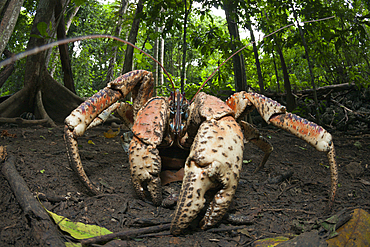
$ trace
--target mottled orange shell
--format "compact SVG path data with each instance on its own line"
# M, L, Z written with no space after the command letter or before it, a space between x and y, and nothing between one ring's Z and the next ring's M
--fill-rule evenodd
M136 136L140 139L145 143L154 145L158 145L162 142L165 126L167 126L168 112L168 105L166 99L161 97L157 97L159 98L154 98L149 101L138 113L134 124L132 130L135 136Z
M247 106L250 107L254 105L249 101L246 98L246 92L242 91L243 92L238 92L229 97L226 101L226 103L235 113L235 118L238 118L245 110ZM254 109L254 107L250 110L250 111Z
M200 114L208 120L213 119L219 119L224 116L229 115L235 116L234 115L234 111L229 107L220 99L214 96L209 95L202 92L198 95L200 110Z

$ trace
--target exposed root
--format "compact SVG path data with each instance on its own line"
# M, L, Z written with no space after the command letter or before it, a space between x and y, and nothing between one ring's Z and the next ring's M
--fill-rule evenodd
M32 120L28 120L20 118L21 117L13 118L8 118L0 117L0 124L9 123L11 123L21 125L25 125L29 126L36 125L47 125L49 124L47 120L47 119Z
M43 120L44 118L51 127L56 127L56 125L52 119L49 116L45 110L44 106L42 102L42 97L41 90L38 90L36 97L36 105L37 109L40 114Z

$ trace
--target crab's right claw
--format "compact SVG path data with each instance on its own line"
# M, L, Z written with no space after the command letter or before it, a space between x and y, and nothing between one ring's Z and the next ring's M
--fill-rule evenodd
M200 223L201 228L205 229L213 226L219 222L226 212L236 191L239 179L239 173L242 166L243 148L243 135L239 126L232 116L228 116L218 120L212 120L203 122L200 127L193 143L190 154L185 165L185 173L181 191L176 212L171 225L171 234L180 234L194 220L205 205L205 200L204 195L209 189L217 189L208 207L204 217Z

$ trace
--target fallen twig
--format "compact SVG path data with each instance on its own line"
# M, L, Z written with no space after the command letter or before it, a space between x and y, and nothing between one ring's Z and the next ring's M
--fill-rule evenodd
M283 211L287 211L300 212L308 214L317 214L314 212L304 210L294 209L287 208L283 208L275 209L271 208L269 209L262 209L262 211L277 211L275 212Z
M90 245L109 241L115 238L126 238L144 234L149 233L158 232L171 229L170 228L170 223L167 224L137 229L131 229L124 231L116 233L109 234L91 238L81 240L81 244L87 246L85 245Z
M246 227L247 226L242 225L244 226L236 226L215 228L209 229L205 231L208 232L215 233L218 232L226 232L234 230L242 229Z

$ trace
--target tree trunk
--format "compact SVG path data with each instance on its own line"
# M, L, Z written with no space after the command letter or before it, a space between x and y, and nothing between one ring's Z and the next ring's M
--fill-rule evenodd
M10 38L17 21L21 7L22 7L24 0L11 0L7 8L1 21L0 28L0 54L2 54ZM6 0L2 0L3 4L5 4Z
M68 45L66 44L62 44L64 45L59 45L60 56L64 78L64 86L70 90L71 92L76 93L73 78L72 69L68 51ZM58 40L66 39L66 34L64 16L63 8L61 0L60 0L56 2L55 9L55 19L58 20L57 31L57 36Z
M233 57L233 64L235 83L236 91L242 91L247 89L246 78L245 68L243 55L241 53L237 54ZM224 2L223 0L223 6L225 13L229 31L232 42L231 47L234 52L237 48L237 47L233 41L239 42L240 44L240 39L238 27L232 16L233 15L232 11L234 8L231 2L225 0Z
M280 84L279 77L276 64L275 57L275 53L273 49L272 48L273 61L274 67L276 78L277 87L277 91L280 92Z
M5 0L1 0L0 3L0 17L2 13L4 8L6 5L7 1Z
M293 111L296 106L296 102L291 90L291 86L289 78L289 76L286 65L281 46L280 45L280 41L275 33L274 35L273 33L273 39L276 45L277 51L278 52L281 63L282 71L283 72L284 86L286 93L286 106L288 111ZM265 15L268 22L269 20L267 13L265 11Z
M261 94L264 94L265 90L264 89L264 85L261 68L260 61L259 59L257 45L256 45L254 33L252 27L249 16L247 16L249 19L247 28L249 29L251 37L251 41L252 43L255 60L255 62L257 70L259 85Z
M14 66L15 62L12 63L6 66L5 67L1 72L0 75L0 88L1 88L8 78L12 73L14 69ZM9 58L14 54L9 51L10 50L5 49L4 52L3 52L6 57Z
M77 13L80 7L81 6L77 6L73 11L69 17L69 18L66 25L65 32L67 36L68 31L74 17ZM50 72L50 76L51 74L52 78L55 72L57 60L57 58L54 58L52 62ZM54 53L54 50L53 51Z
M313 95L315 106L316 120L318 124L320 124L320 120L319 107L316 90L316 88L313 71L312 68L313 67L309 57L308 48L304 35L303 31L298 21L297 13L293 6L292 4L293 14L298 27L302 42L303 46L304 46L306 58L308 63L309 71L311 79L311 84L313 91Z
M158 72L159 65L155 62L153 61L153 69L154 84L154 88L157 88L159 84L158 85L158 80L159 70ZM161 38L157 37L155 40L153 50L153 56L158 62L159 60L159 39ZM155 27L155 33L158 33L159 29L157 25ZM158 95L157 94L156 90L154 90L153 95L154 96Z
M189 10L187 7L187 0L184 0L184 11L185 15L184 19L183 36L183 44L182 51L183 49L182 60L182 66L180 78L181 78L181 93L185 92L184 91L185 83L186 63L186 59L187 43L186 37L187 33L187 26L188 16L190 12L191 8L191 1L190 3Z
M112 49L112 54L109 64L106 77L103 83L104 84L99 86L101 87L105 87L106 86L108 82L112 81L115 75L114 74L114 68L116 64L116 59L117 55L118 47L116 44ZM120 10L119 11L119 15L116 27L113 35L119 37L121 33L122 29L123 16L126 12L128 5L128 1L126 0L121 0Z
M291 86L289 78L289 76L287 68L283 54L280 44L280 43L276 35L275 34L273 35L274 39L280 59L283 73L284 81L284 86L286 93L286 102L287 110L290 111L295 110L293 109L297 106L296 105L295 99L292 93Z
M139 17L143 10L143 0L139 0L137 4L137 7L134 20L131 28L128 40L130 43L135 44L137 39L138 32L141 20ZM123 67L122 71L122 75L132 70L133 66L133 58L134 48L128 45L125 54L125 58Z
M163 65L164 65L164 52L165 48L164 45L164 41L163 37L160 37L160 58L159 62ZM162 85L164 84L164 74L162 70L162 68L159 74L160 76L159 82L161 86ZM161 34L163 31L163 26L161 29Z
M45 51L28 57L26 63L24 87L11 97L0 104L0 117L4 117L8 118L20 116L23 112L31 112L35 114L37 118L49 119L46 117L48 116L54 121L63 122L66 116L68 116L72 110L76 108L83 100L74 94L52 78L48 72L45 63L47 51ZM41 22L49 23L53 14L56 2L56 0L40 0L36 12L31 32L31 34L40 35L36 25ZM31 37L28 43L27 51L37 46L42 46L48 42L42 38L36 38L31 36ZM53 123L50 119L49 124L52 125Z

